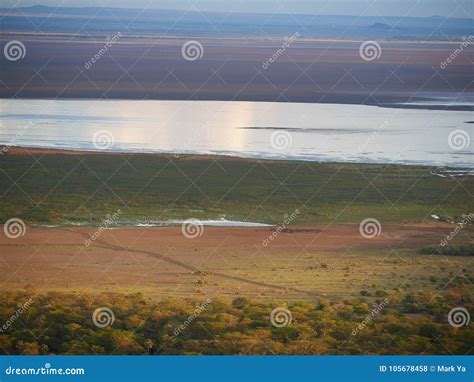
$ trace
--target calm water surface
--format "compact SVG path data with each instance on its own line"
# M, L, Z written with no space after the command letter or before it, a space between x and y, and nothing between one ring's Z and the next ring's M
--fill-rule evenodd
M443 166L474 168L473 144L474 136L474 113L467 111L446 111L385 108L355 105L208 101L51 100L0 100L0 144L46 148L140 152L215 154L278 159L299 159L315 161L339 161L414 164L433 164ZM450 145L449 135L456 130L462 130L470 143L457 150Z

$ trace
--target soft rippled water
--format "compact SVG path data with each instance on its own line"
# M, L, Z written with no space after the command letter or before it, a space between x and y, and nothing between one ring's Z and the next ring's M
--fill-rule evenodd
M315 161L339 161L414 164L433 164L444 166L474 168L473 146L474 130L474 113L466 111L446 111L386 108L354 105L209 101L52 100L0 100L0 144L34 147L72 149L76 150L216 154L279 159L301 159Z

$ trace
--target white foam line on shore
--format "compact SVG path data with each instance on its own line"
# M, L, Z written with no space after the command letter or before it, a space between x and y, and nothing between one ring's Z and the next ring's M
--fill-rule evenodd
M195 219L204 226L227 227L273 227L274 225L262 223L252 222L236 221L223 219L215 220L199 220ZM158 227L175 226L180 225L188 221L186 220L169 220L167 221L155 221L147 223L143 223L137 222L138 223L126 222L122 223L118 222L116 225L107 227L104 229L118 229L138 227ZM62 225L43 225L39 224L34 226L38 227L47 228L56 228L65 226L88 227L88 226L93 227L97 225L90 225L86 222L82 223L66 223Z
M204 226L232 227L272 227L273 225L262 223L251 222L237 221L222 219L217 220L196 220ZM134 226L144 227L167 226L178 225L182 224L186 222L186 220L168 220L170 221L165 221L146 223L139 223Z

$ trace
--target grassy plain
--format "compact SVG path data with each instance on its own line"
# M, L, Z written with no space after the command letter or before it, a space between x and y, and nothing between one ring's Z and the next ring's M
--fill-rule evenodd
M270 161L222 157L188 156L180 157L139 154L94 154L50 152L12 149L0 159L0 223L14 216L31 223L61 224L70 223L100 224L109 214L121 209L120 221L131 223L193 218L202 219L217 219L221 218L279 224L296 210L301 212L291 224L359 223L369 217L377 219L382 223L414 223L431 221L432 214L459 221L462 214L473 212L474 177L444 178L431 174L438 169L426 167L386 165L318 163L290 161Z

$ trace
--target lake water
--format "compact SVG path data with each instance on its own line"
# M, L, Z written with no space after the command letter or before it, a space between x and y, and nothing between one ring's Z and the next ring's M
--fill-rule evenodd
M338 161L413 164L432 164L441 166L474 168L473 144L474 134L474 113L467 111L447 111L387 108L353 105L209 101L56 100L15 100L0 100L0 144L31 147L99 151L217 154L247 157L320 161Z

